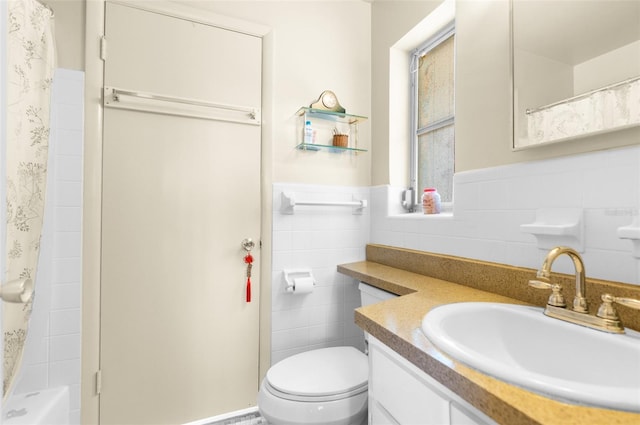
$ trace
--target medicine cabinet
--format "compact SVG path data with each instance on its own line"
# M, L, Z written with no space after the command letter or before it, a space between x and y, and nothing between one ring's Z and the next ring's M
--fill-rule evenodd
M366 121L367 117L306 107L302 107L296 112L297 120L297 126L296 130L298 143L295 149L311 151L328 150L334 152L352 152L356 153L368 151L359 146L358 139L358 127L359 123ZM344 134L348 135L348 142L346 146L334 146L333 139L334 134ZM309 121L312 134L305 138L305 124Z

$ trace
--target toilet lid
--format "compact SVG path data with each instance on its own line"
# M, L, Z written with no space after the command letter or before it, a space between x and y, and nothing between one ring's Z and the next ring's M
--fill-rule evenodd
M294 395L320 397L346 393L366 386L368 378L368 363L367 356L353 347L332 347L304 352L287 358L279 362L270 368L266 376L267 381L272 387L281 392Z

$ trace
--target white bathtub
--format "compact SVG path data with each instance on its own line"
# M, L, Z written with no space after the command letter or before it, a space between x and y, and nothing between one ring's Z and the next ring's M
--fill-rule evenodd
M12 395L3 406L1 424L6 425L68 425L70 408L68 387L65 386L22 394Z

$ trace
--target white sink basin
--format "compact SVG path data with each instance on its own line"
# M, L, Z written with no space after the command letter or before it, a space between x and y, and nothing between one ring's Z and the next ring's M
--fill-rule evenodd
M628 411L640 412L640 333L627 330L627 334L609 334L544 316L542 308L495 303L469 302L444 305L431 310L422 320L422 330L429 340L439 349L458 361L482 372L508 382L562 401Z

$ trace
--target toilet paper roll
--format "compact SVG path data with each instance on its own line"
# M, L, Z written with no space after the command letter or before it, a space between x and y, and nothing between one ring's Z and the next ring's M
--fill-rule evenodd
M304 294L309 293L313 291L314 283L313 278L309 277L302 277L298 278L295 278L294 281L293 294Z

